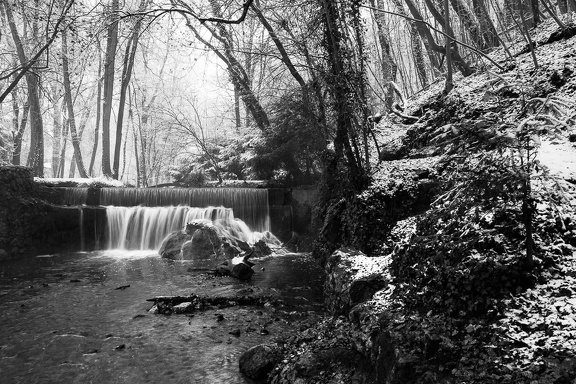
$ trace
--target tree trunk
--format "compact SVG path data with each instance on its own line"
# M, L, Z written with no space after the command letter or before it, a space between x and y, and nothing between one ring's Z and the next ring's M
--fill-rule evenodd
M68 119L72 142L74 150L74 156L79 173L81 178L87 178L88 176L83 161L80 146L80 141L76 126L76 120L74 110L74 106L72 98L68 58L67 35L65 28L62 33L62 66L64 89L64 100L67 106L68 114Z
M64 177L65 165L67 142L67 138L69 127L68 119L64 117L63 122L62 141L61 150L59 164L58 178L62 178Z
M452 41L450 37L453 36L451 32L450 23L449 8L449 0L444 0L445 22L444 28L445 36L446 57L447 71L444 93L447 94L451 91L453 87L452 64L452 56L451 52L452 48Z
M427 25L422 22L416 22L416 26L423 39L427 39L432 49L437 52L445 54L446 52L446 48L437 44ZM464 76L468 76L472 74L472 71L469 65L461 56L456 45L450 51L453 64L457 67ZM446 25L446 22L441 14L431 0L424 0L427 6L434 17L440 25ZM405 0L414 19L423 20L422 16L412 0ZM450 36L455 36L451 28L449 28L449 32Z
M119 175L120 151L121 149L124 111L126 99L126 94L131 78L134 64L135 56L138 46L142 21L140 17L136 22L130 40L127 45L125 53L121 84L120 97L118 108L115 145L112 174L113 178L118 179ZM145 11L148 1L146 0L141 0L139 7L139 12L141 13Z
M410 38L412 50L414 56L414 60L415 68L421 83L422 88L426 87L429 83L424 56L421 45L421 41L420 37L416 28L410 28Z
M52 105L53 109L53 120L52 151L52 176L57 178L59 166L60 144L60 140L62 128L62 115L60 99L60 88L54 85L52 88L52 94L53 101Z
M354 154L349 136L352 132L352 116L353 112L349 103L349 98L353 93L348 81L342 78L345 71L344 54L342 40L339 6L337 1L333 0L322 0L325 28L325 44L328 55L329 75L328 83L332 93L334 101L334 110L336 114L336 135L334 140L335 156L335 161L340 161L345 157L347 161L348 171L348 176L351 184L354 189L362 189L365 185L365 175L359 160ZM334 165L329 169L337 169Z
M112 108L113 96L114 79L116 50L118 39L118 22L119 0L112 0L112 5L108 16L107 39L104 70L104 92L103 109L102 132L102 171L105 176L112 177L112 172L110 166L110 125Z
M34 176L40 177L44 177L44 146L42 114L38 92L39 88L39 80L37 76L27 71L25 76L27 84L29 113L31 132L30 151L28 156L27 165L32 167ZM24 47L17 30L11 9L11 5L5 0L1 0L4 8L12 37L14 41L21 66L29 65L30 63L25 53Z
M530 6L533 18L533 22L532 26L534 27L538 25L540 21L539 0L530 0Z
M464 0L449 0L453 8L463 24L468 31L472 40L480 50L485 50L491 46L484 39L479 22L477 20L472 12L471 12L463 1Z
M234 86L234 109L235 121L235 125L237 132L240 132L240 128L242 127L242 123L240 111L240 93L238 88Z
M488 44L489 47L495 47L499 45L498 33L492 21L488 12L486 4L486 0L473 0L473 8L477 18L480 26L480 30L482 33L484 41Z
M13 118L13 141L12 164L15 165L20 165L21 158L22 142L23 137L27 123L29 114L29 105L28 101L25 101L22 112L21 119L19 118L20 114L20 108L18 102L17 88L15 88L11 91L12 99L12 104L14 117Z
M389 36L390 34L387 26L385 22L384 14L381 12L374 12L374 18L377 29L377 36L382 54L381 63L385 93L386 109L391 111L394 100L394 92L393 87L389 82L396 82L397 70L398 67L392 56L391 47ZM384 4L383 0L370 0L371 7L382 9L384 8Z
M98 70L97 98L96 99L96 120L94 130L94 141L89 168L89 174L92 178L94 176L94 172L93 172L99 140L99 131L101 115L101 109L102 87L102 62L100 58L100 44L99 39L97 42L99 55Z
M92 110L90 106L86 107L84 113L83 113L80 121L80 125L78 131L78 141L82 143L82 139L84 131ZM70 168L69 175L70 178L74 177L76 161L75 153L71 162ZM90 95L92 96L88 99L91 99L93 95Z

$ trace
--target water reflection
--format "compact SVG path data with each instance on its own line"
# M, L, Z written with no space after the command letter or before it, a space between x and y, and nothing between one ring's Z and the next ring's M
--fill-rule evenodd
M294 311L321 311L321 272L306 255L288 255L257 260L256 272L251 283L240 283L230 278L215 278L203 272L213 265L166 260L149 251L105 251L99 252L46 255L30 259L0 263L0 370L3 382L50 383L160 383L164 382L233 383L248 383L237 371L238 356L250 346L266 341L290 328ZM160 295L207 294L231 294L240 288L273 290L290 305L287 309L238 307L196 313L193 318L181 315L168 317L147 314L150 305L145 299ZM230 336L229 331L241 328L241 337ZM263 327L270 329L270 335L262 335L257 331ZM225 321L216 321L216 313L224 315Z

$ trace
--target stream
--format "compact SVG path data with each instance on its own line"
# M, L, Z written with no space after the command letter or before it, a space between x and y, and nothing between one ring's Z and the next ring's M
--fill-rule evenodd
M229 277L217 277L207 271L214 265L162 259L153 251L97 251L47 255L0 263L0 382L6 383L254 383L239 373L238 362L240 355L252 346L289 336L298 329L305 329L318 320L322 313L322 271L308 254L289 254L253 260L256 273L250 282L243 283ZM156 315L148 312L152 304L146 300L156 296L173 295L229 296L255 292L269 294L283 303L277 306L215 308L190 314Z

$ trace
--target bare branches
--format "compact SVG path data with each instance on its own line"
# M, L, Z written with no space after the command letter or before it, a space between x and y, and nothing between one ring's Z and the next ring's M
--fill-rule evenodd
M375 11L389 14L404 18L404 19L424 24L429 28L437 32L450 39L452 43L456 43L469 49L480 55L488 60L498 68L501 70L505 69L500 65L497 62L481 51L455 38L436 28L429 23L421 19L412 18L402 14L373 7L365 5L362 5L363 8L371 9Z
M204 18L197 17L198 19L201 23L210 22L214 22L226 24L238 24L242 23L245 19L247 14L250 7L253 2L253 0L246 0L243 5L243 11L241 15L238 19L234 20L231 20L218 17Z
M242 14L236 19L228 19L220 17L202 17L196 13L188 6L186 4L176 0L172 0L172 8L157 8L143 12L123 12L119 17L120 19L138 16L148 16L153 17L154 20L166 14L174 13L174 12L191 16L203 24L207 22L211 22L225 24L240 24L245 20L253 0L246 0L242 6Z
M54 27L54 29L51 35L45 44L31 59L26 62L21 63L20 73L16 75L14 79L11 83L0 96L0 103L2 103L5 99L17 85L24 75L29 72L40 57L51 45L55 40L58 34L60 25L64 20L66 15L74 3L74 0L71 0L64 8ZM2 0L0 4L4 7L6 12L10 12L8 1ZM10 75L15 74L14 70Z

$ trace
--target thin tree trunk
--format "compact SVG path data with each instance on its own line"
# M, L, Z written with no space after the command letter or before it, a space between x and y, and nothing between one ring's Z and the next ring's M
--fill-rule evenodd
M535 52L535 48L531 38L530 33L528 29L528 25L524 15L524 13L520 8L520 11L519 11L523 29L522 33L524 34L526 39L527 39L532 58L534 63L534 67L537 69L539 67L537 59ZM522 5L522 0L518 0L519 9Z
M530 0L530 6L533 17L533 27L537 26L540 22L539 0Z
M471 12L463 1L464 0L449 0L452 6L462 23L468 31L472 40L481 50L485 50L491 46L485 41L481 31L481 28L479 23L472 12Z
M421 45L421 40L416 29L412 28L410 31L410 39L412 50L414 56L414 60L415 68L421 83L421 87L424 88L429 84L424 57Z
M421 22L415 22L420 34L428 40L432 50L446 54L446 48L437 44L427 25ZM460 71L465 76L469 76L473 72L468 64L461 56L456 45L454 48L450 50L452 62ZM440 25L446 25L446 22L441 14L431 0L425 0L426 5L434 17ZM423 20L422 16L412 0L405 0L412 14L414 19ZM445 32L451 36L455 36L451 28L449 28L449 32Z
M411 41L413 46L417 45L413 39L412 35L419 34L422 42L427 52L430 62L431 66L435 68L440 68L440 63L436 54L440 53L431 46L427 37L421 33L420 29L417 27L416 22L410 21L407 23L411 37ZM407 16L406 12L400 0L392 0L397 12L402 15ZM422 53L422 59L421 63L425 63L424 62ZM425 64L421 65L425 68Z
M142 21L142 18L138 18L134 27L131 38L126 48L124 59L124 63L121 83L120 98L118 108L115 145L112 174L113 178L118 179L119 174L120 152L122 141L123 120L127 89L131 79L134 64L135 56L138 46ZM144 12L147 6L148 0L141 0L139 7L139 13Z
M398 66L393 59L391 52L391 46L389 38L389 31L384 18L384 14L380 12L374 12L374 18L377 29L377 35L382 54L381 64L384 84L386 93L385 96L387 110L390 111L394 102L394 92L393 87L389 82L396 82L397 70ZM374 8L384 9L384 4L383 0L370 0L371 6Z
M62 35L62 68L64 88L64 100L67 106L68 114L68 119L72 142L74 150L74 156L79 173L81 178L87 178L88 176L83 161L80 146L80 139L76 127L76 120L75 116L71 90L68 56L67 35L66 30L63 30Z
M486 0L473 0L473 8L479 23L483 38L485 40L489 47L495 47L499 45L500 39L497 31L492 21L488 12L486 4Z
M240 111L240 93L239 89L235 85L234 90L234 105L235 125L236 129L239 134L240 131L241 126L242 128L242 123Z
M66 161L65 163L66 155L67 139L69 128L68 118L64 118L63 121L62 142L61 149L59 164L59 168L58 177L63 179L64 175L65 167Z
M444 32L446 33L445 48L446 46L446 55L447 73L445 86L444 93L447 94L451 91L453 87L452 64L452 56L451 52L452 48L452 41L450 37L452 36L450 25L449 6L449 0L444 0L445 20Z
M109 13L108 18L109 24L107 28L107 41L104 70L104 96L103 109L102 132L102 171L105 176L111 177L112 173L110 165L110 126L112 107L114 82L115 62L116 50L118 39L118 22L119 0L112 0L112 7Z
M25 130L27 124L29 113L29 104L27 100L25 101L22 112L21 119L19 118L20 114L20 108L18 102L17 88L14 88L11 93L12 97L13 119L13 141L12 164L15 165L20 165L21 157L22 145L22 141Z
M92 108L88 107L86 107L84 112L81 118L80 125L78 131L78 141L81 142L86 125L91 114ZM74 154L71 162L69 174L69 177L74 177L75 171L76 159ZM91 99L93 95L90 95L92 96L88 99Z
M59 87L53 85L52 90L53 96L52 94L53 101L52 105L53 109L53 120L52 151L52 176L57 177L59 166L60 144L60 139L62 128L62 116L60 100Z
M94 172L93 172L99 140L99 131L101 115L101 109L102 87L102 62L100 56L100 43L98 39L97 42L99 55L98 62L98 83L97 87L96 110L96 120L94 130L94 142L91 157L89 168L89 172L90 176L94 177Z

